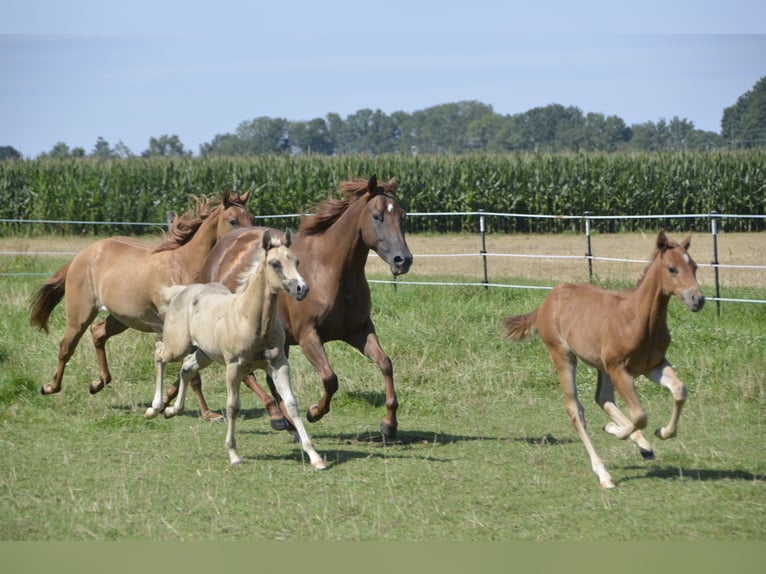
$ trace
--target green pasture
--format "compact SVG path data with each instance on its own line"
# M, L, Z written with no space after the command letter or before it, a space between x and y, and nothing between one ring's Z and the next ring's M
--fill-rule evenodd
M131 331L112 339L108 349L115 381L99 395L89 396L87 386L96 374L95 355L87 333L67 369L62 393L43 398L38 389L53 373L64 323L63 307L53 313L50 336L28 327L27 301L44 277L1 277L0 290L0 540L173 540L529 541L764 541L766 532L766 305L725 303L719 318L712 303L696 315L672 301L669 321L674 339L668 356L690 391L677 438L666 442L653 439L657 460L645 462L633 444L616 440L600 430L607 418L592 401L596 377L584 366L580 372L580 389L593 442L618 485L613 491L601 490L584 448L568 420L553 368L541 342L512 347L499 334L503 315L529 311L540 303L546 291L491 288L373 284L374 318L382 344L393 360L400 407L398 441L385 445L377 431L384 412L382 377L374 364L341 343L328 344L328 354L341 382L329 416L307 427L330 469L314 472L289 434L271 431L259 401L243 387L243 415L237 426L239 450L247 463L231 468L224 446L225 425L201 421L194 396L188 396L186 414L171 420L144 421L143 412L153 394L152 336ZM320 397L320 381L297 348L292 352L293 384L302 411ZM668 393L644 379L637 384L653 430L667 421L672 406ZM223 410L226 396L220 366L204 371L209 404ZM44 263L33 259L6 262L5 268L38 269ZM738 292L738 296L765 298L766 290Z

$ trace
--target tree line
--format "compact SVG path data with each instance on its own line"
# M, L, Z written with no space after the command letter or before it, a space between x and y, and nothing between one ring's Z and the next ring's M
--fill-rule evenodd
M721 133L695 129L693 122L678 117L629 125L618 116L591 112L585 113L578 107L553 104L510 115L496 114L491 105L475 101L463 101L438 105L410 113L398 111L388 115L380 110L362 109L344 118L334 112L305 122L263 116L241 122L233 133L218 134L200 146L199 156L241 156L264 155L444 154L536 152L548 153L597 151L601 152L701 151L725 148L749 148L766 146L766 76L722 113ZM112 147L104 138L99 138L91 152L60 142L42 156L54 158L89 157L101 158L134 157L134 153L121 142ZM140 157L181 157L193 155L175 134L150 138L148 149L140 153ZM0 147L0 159L22 157L11 146Z

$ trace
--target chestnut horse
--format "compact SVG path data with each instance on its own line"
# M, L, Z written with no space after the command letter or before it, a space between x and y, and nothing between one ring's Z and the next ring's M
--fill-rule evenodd
M668 239L664 231L659 231L654 255L635 287L624 291L607 291L590 284L562 284L555 287L537 309L526 315L506 317L504 321L507 338L514 342L532 339L537 332L544 342L554 363L565 395L567 412L589 454L592 468L604 488L613 488L615 484L595 450L587 434L583 408L578 398L575 378L577 358L599 371L595 401L612 419L603 430L621 439L629 438L638 445L644 458L654 458L653 449L641 432L647 423L647 416L640 404L633 380L641 374L668 389L675 403L668 425L656 429L655 435L662 440L676 436L678 422L687 394L685 385L677 376L665 355L671 340L667 322L667 311L670 298L675 295L694 313L704 306L705 298L696 280L697 265L688 253L692 234L687 235L680 244ZM615 404L614 387L626 404L630 419Z
M157 342L155 351L156 377L156 390L152 405L145 413L146 418L153 418L163 410L167 418L183 412L186 389L190 378L196 378L199 371L214 362L224 364L226 371L227 401L227 430L225 443L232 465L243 461L237 451L234 430L240 410L239 388L243 378L254 368L262 368L271 376L300 437L303 448L315 469L323 469L327 466L314 448L301 420L290 382L290 369L285 353L285 335L281 323L276 317L277 295L282 293L300 302L310 290L298 270L298 260L290 250L291 232L287 233L284 240L275 239L266 230L257 246L255 258L242 273L235 294L220 283L165 286L160 291L165 313L162 340ZM162 393L163 374L167 363L183 361L178 395L172 407L164 407Z
M48 332L49 317L56 305L65 297L66 325L64 336L60 343L58 365L51 381L42 387L41 392L45 395L60 392L65 368L86 328L93 322L100 310L109 311L107 317L93 325L91 329L100 367L99 379L88 386L91 394L98 392L111 381L105 350L105 341L130 327L141 331L161 333L162 319L158 311L160 286L164 284L187 284L192 282L206 256L221 237L235 228L253 225L254 217L244 208L250 192L234 196L227 191L221 197L204 200L196 197L196 208L175 219L168 239L155 248L128 237L107 238L95 242L83 250L44 283L32 298L30 324Z
M325 391L319 402L309 408L306 419L314 423L329 412L331 400L338 387L338 379L325 354L324 343L336 340L344 341L377 363L384 377L387 413L379 427L386 438L395 438L398 425L396 415L398 405L394 385L392 362L380 345L372 319L370 290L364 271L370 249L389 265L393 275L407 274L413 258L405 240L402 224L405 214L396 196L396 179L380 184L374 175L368 180L356 179L340 183L343 199L328 199L318 205L316 214L303 217L291 249L304 262L301 272L311 287L311 291L305 301L299 302L283 294L278 298L278 315L285 329L287 347L299 344L308 360L321 377ZM220 281L233 290L238 275L251 258L265 229L257 227L235 231L216 245L204 263L197 281ZM273 428L281 428L281 415L271 399L257 384L254 377L247 376L245 384L258 394L271 415ZM198 378L191 383L203 412L208 411ZM175 389L171 387L166 401L174 395Z

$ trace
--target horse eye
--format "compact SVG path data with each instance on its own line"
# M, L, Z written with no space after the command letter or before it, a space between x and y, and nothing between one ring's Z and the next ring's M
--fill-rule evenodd
M671 275L676 275L678 272L677 266L671 265L669 267L668 265L668 270Z
M229 222L232 227L236 227L240 225L239 224L238 220L233 218Z
M373 215L373 219L378 222L383 222L384 218L384 216L382 212L374 212Z
M280 269L282 266L281 262L278 260L274 260L270 261L271 266L275 269Z

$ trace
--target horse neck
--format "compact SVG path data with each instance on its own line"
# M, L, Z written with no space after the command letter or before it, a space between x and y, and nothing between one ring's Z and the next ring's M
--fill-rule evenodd
M634 291L634 296L636 297L639 316L645 319L647 331L654 333L659 329L667 328L667 312L669 301L671 296L664 293L662 286L661 269L662 264L659 255L650 265L641 281Z
M370 249L363 241L359 223L361 216L359 212L365 208L365 201L357 200L328 228L320 235L304 236L303 240L314 244L312 251L321 263L325 270L334 270L340 275L363 274Z
M217 217L208 217L200 226L189 241L175 250L175 257L183 261L183 266L191 278L199 271L205 258L209 253L217 241Z
M266 262L262 261L254 274L250 277L244 290L237 294L236 311L247 323L251 332L264 334L269 332L276 316L277 300L280 289L270 286L266 274Z

